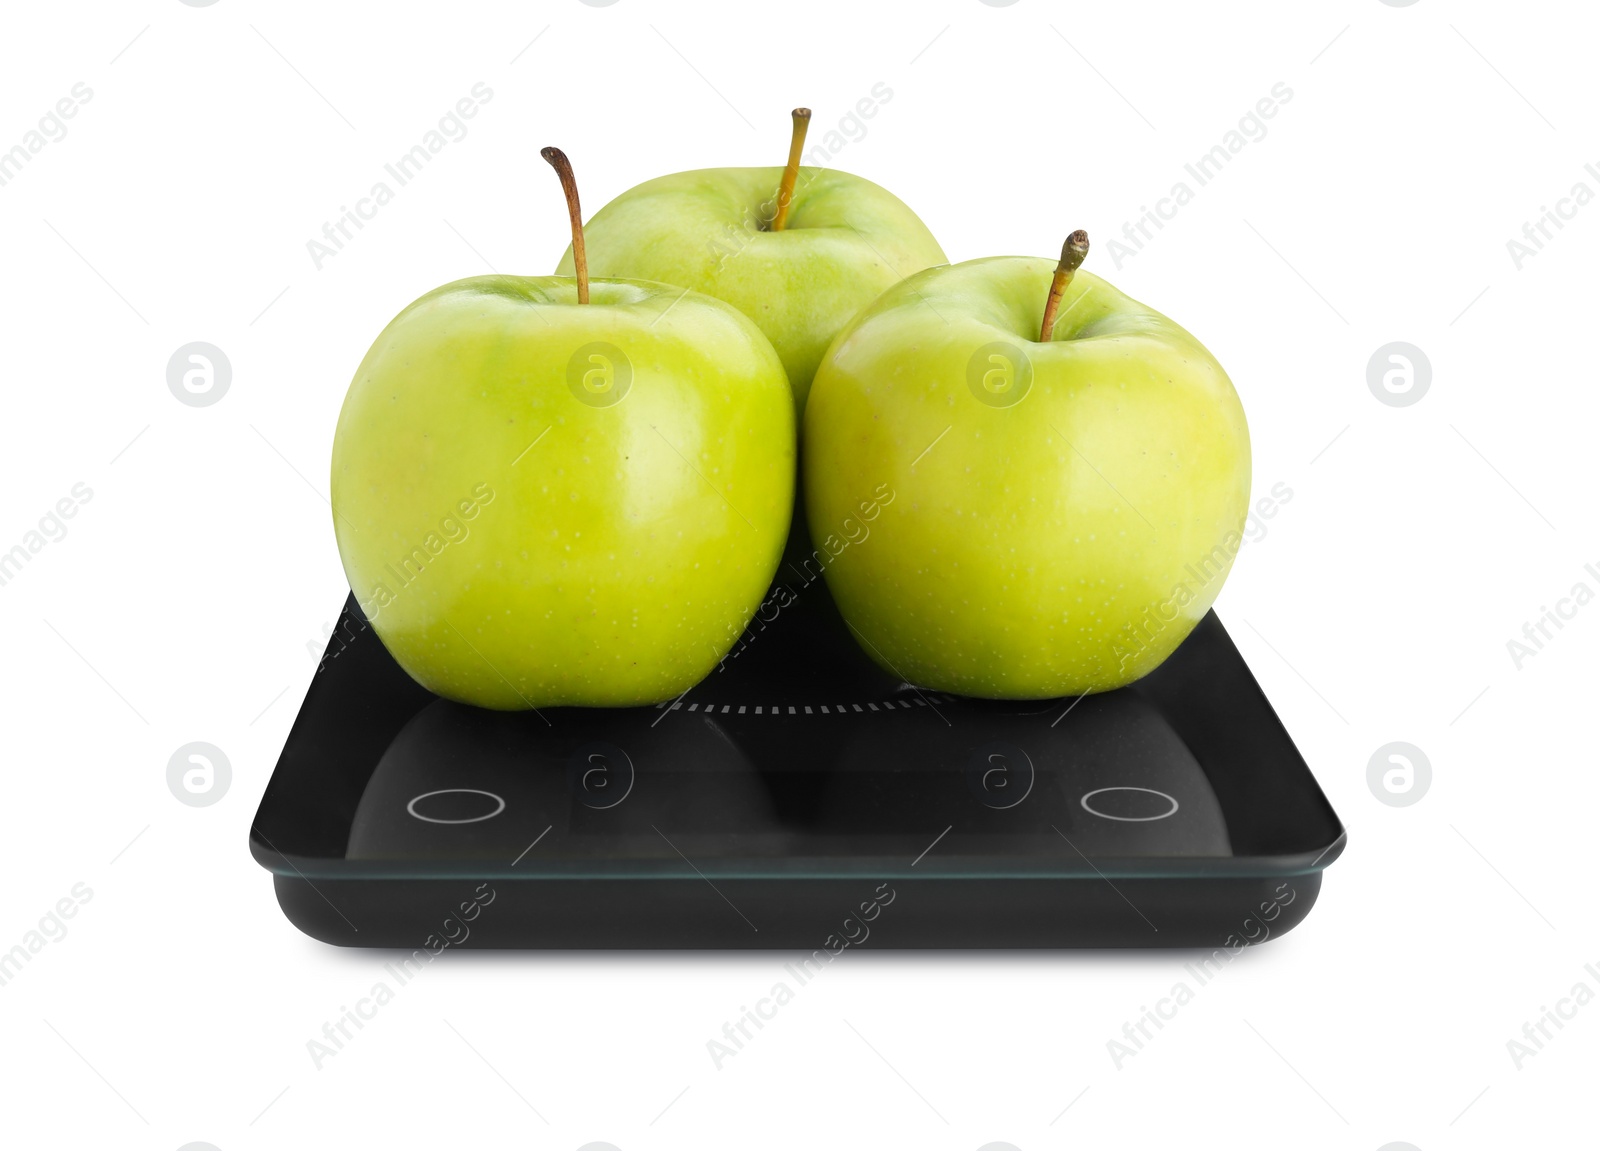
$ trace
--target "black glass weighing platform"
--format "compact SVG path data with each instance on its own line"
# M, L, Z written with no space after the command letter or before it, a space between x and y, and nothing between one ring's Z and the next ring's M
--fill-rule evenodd
M991 703L914 689L879 669L854 644L819 575L786 562L772 594L719 668L677 702L653 708L496 713L445 701L418 686L395 662L348 599L259 807L249 843L295 927L329 944L407 948L782 948L836 954L850 946L912 948L1240 947L1274 938L1304 919L1346 838L1340 822L1214 612L1154 674L1118 692L1041 702Z

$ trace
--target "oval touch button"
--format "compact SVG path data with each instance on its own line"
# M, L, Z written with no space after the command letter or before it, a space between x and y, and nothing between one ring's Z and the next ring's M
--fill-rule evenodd
M466 824L486 821L505 811L506 801L495 793L477 789L452 788L432 791L417 796L408 802L406 811L420 821L437 824Z
M1080 800L1081 806L1087 811L1102 818L1124 822L1147 822L1160 820L1171 816L1179 810L1179 803L1175 798L1163 792L1149 788L1120 786L1103 788L1086 793Z

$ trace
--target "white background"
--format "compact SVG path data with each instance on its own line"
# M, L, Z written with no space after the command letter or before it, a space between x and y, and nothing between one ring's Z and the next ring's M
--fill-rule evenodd
M0 993L0 1143L34 1147L556 1147L899 1147L1236 1146L1477 1148L1576 1144L1591 1123L1600 1006L1588 1006L1518 1071L1505 1045L1600 962L1593 893L1595 605L1518 670L1505 645L1600 561L1593 514L1596 387L1592 340L1600 207L1586 207L1518 270L1505 244L1600 162L1592 9L1475 3L1069 5L948 0L697 6L654 0L406 5L125 0L121 3L8 5L0 35L0 147L9 148L81 80L94 96L0 194L0 301L6 356L0 450L0 551L11 546L80 481L94 497L0 594L6 763L0 818L0 951L18 942L79 882L94 896ZM373 986L388 956L314 944L286 923L246 845L248 826L345 591L324 496L334 418L355 364L390 315L433 285L486 270L546 274L567 242L558 188L536 149L555 142L573 156L589 211L643 178L689 167L782 162L791 105L809 103L824 131L881 80L894 96L834 161L901 194L956 259L1053 252L1076 226L1097 237L1091 267L1196 332L1232 374L1252 423L1257 496L1284 482L1294 497L1241 556L1217 607L1350 831L1306 924L1238 959L1120 1070L1105 1045L1182 978L1187 954L846 954L719 1072L704 1044L781 977L786 956L451 954L416 980L318 1071L305 1043ZM305 245L480 80L495 96L456 141L319 272ZM1115 267L1108 243L1280 81L1294 96L1252 143L1142 250ZM214 407L180 405L164 378L173 350L199 339L225 350L234 380ZM165 783L172 751L200 739L226 751L232 790L210 808L180 805ZM1412 807L1384 805L1367 787L1368 758L1396 739L1424 749L1434 783ZM1397 339L1426 352L1433 384L1418 404L1390 407L1367 388L1368 358Z

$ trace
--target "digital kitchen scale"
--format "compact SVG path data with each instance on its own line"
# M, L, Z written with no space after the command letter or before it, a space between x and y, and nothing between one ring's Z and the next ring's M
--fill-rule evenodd
M262 800L251 833L252 855L272 873L280 906L297 928L326 943L438 952L446 948L797 948L826 958L852 946L904 948L1241 947L1278 936L1304 919L1346 838L1339 820L1214 613L1152 675L1118 692L1040 702L986 702L919 690L885 673L859 652L818 574L786 562L773 593L718 670L676 702L651 708L497 713L442 700L419 686L393 661L351 597L345 607Z

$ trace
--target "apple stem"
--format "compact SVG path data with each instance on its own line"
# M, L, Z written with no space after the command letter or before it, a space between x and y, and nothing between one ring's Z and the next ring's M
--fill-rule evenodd
M781 231L785 228L799 169L801 156L811 116L810 108L800 107L791 111L793 126L789 153L778 191L776 211L771 227L771 231Z
M541 150L541 155L557 172L565 197L570 220L573 253L577 284L578 304L589 304L589 280L582 224L581 210L574 172L568 158L559 148L546 147Z
M1042 320L1040 342L1050 342L1061 299L1075 272L1083 263L1089 249L1089 239L1086 231L1080 229L1073 232L1064 243L1059 263L1054 273Z

